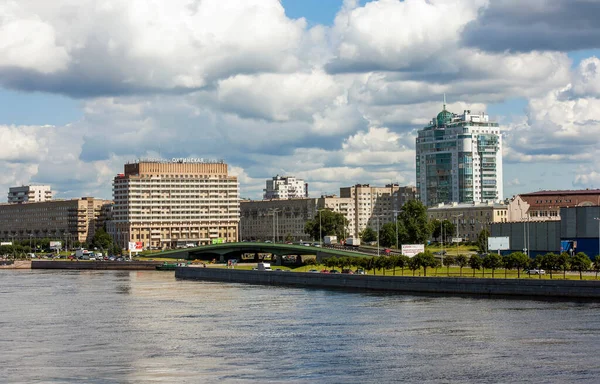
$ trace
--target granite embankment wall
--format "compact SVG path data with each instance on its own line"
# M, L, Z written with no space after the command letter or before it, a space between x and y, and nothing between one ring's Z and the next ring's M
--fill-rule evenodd
M271 271L273 272L189 267L178 267L175 273L175 278L271 285L289 285L293 286L347 289L389 291L413 293L516 296L552 298L571 298L600 299L600 281L581 280L511 279L456 278L389 276L330 274Z
M87 270L155 270L157 265L164 264L161 262L122 262L100 261L48 261L40 260L31 262L31 269L64 269Z

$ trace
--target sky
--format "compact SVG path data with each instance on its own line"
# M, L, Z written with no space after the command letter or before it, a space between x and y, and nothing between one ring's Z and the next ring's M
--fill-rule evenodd
M504 197L541 190L600 188L600 17L600 2L593 0L249 0L53 0L0 0L0 191L22 184L51 184L57 198L89 196L112 199L112 178L123 169L123 163L142 158L194 157L226 160L231 173L239 177L241 197L260 198L267 179L277 175L292 175L307 180L311 196L338 193L340 187L361 183L415 185L415 134L440 112L444 93L451 112L484 111L501 124L503 135Z

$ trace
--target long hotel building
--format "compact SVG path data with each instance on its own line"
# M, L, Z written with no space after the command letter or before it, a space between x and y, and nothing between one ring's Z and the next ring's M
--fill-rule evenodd
M114 201L113 218L108 230L119 243L126 247L128 242L142 242L145 249L158 249L173 248L185 245L203 245L215 242L232 242L238 240L239 206L239 189L237 177L228 175L228 165L222 162L205 162L201 159L174 159L170 161L141 161L124 165L124 173L114 177L113 190Z

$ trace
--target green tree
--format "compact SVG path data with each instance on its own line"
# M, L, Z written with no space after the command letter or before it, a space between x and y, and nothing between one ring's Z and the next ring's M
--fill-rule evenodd
M393 270L393 274L395 277L396 273L396 269L399 263L399 256L397 255L391 255L387 258L390 260L390 266Z
M402 244L424 244L429 239L432 229L427 217L427 208L418 200L408 200L403 206L398 216L398 226L399 236Z
M404 269L409 266L410 257L403 255L399 255L398 258L397 264L401 269L401 273L403 277L404 275Z
M579 271L580 279L581 281L582 279L582 272L583 270L587 270L589 269L591 265L591 261L589 257L583 252L578 252L578 253L572 256L570 260L570 263L571 267Z
M320 239L322 242L322 237L335 235L340 239L344 237L345 229L348 225L348 221L342 213L332 211L328 209L323 209L315 215L315 217L305 223L304 232L311 236L314 239Z
M570 257L568 253L567 252L563 252L557 256L557 267L563 271L563 279L566 279L566 270L569 268L570 264Z
M293 242L294 238L292 234L291 233L287 233L285 237L285 241L288 242Z
M473 254L469 259L469 265L473 271L473 277L475 277L475 272L476 270L480 270L482 266L482 260L480 256L476 254Z
M379 237L379 241L381 246L388 247L397 246L396 241L396 223L386 223L380 228Z
M553 277L553 270L557 269L558 267L558 255L555 254L551 252L546 254L545 254L541 260L541 267L549 272L550 278L551 280Z
M92 247L105 251L107 251L112 248L114 242L112 238L103 228L98 228L95 232L94 236L92 240Z
M415 276L415 274L416 270L420 269L421 265L420 266L420 262L417 258L416 260L416 254L414 257L410 258L409 257L408 265L409 269L413 271L413 276Z
M531 265L535 266L533 267L539 270L542 269L542 265L544 264L544 255L538 254L532 261L531 259L530 265ZM542 275L541 272L538 272L538 277L540 280Z
M515 252L508 255L511 259L511 265L515 268L517 269L518 274L518 278L520 278L520 274L522 270L528 266L530 262L530 258L525 254L521 252Z
M432 231L432 238L436 239L444 243L448 243L455 233L456 229L455 225L450 221L446 219L442 221L434 219L430 223L430 227Z
M485 253L488 251L487 247L488 239L490 235L488 229L484 229L479 233L477 241L477 246L480 253Z
M377 234L374 230L369 227L367 227L360 233L360 237L363 243L369 243L375 241L377 241Z
M461 254L457 256L456 255L455 262L459 267L460 269L460 275L462 278L462 271L465 266L468 265L469 260L466 255L462 254Z
M429 267L434 268L438 266L438 262L433 254L429 251L419 253L413 257L413 259L418 265L424 269L424 276L427 276L427 268Z
M447 267L447 276L449 276L449 269L454 263L455 265L455 257L448 255L446 256L445 256L443 260L443 264Z
M598 277L598 272L600 272L600 255L596 255L595 259L594 260L594 264L595 278L597 281Z
M503 265L503 261L501 256L497 254L493 253L489 253L483 258L482 263L484 267L492 270L492 278L494 278L495 270Z

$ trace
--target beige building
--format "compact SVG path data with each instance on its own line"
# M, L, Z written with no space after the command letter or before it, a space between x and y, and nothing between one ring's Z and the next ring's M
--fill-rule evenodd
M48 201L52 199L52 193L50 185L27 185L29 186L10 187L8 194L8 203L38 202Z
M416 198L416 187L411 186L401 187L397 184L389 184L384 187L375 187L368 184L358 184L351 187L345 187L340 189L340 194L341 198L348 198L353 201L354 211L353 223L352 225L354 236L358 236L365 228L369 227L375 231L385 223L394 222L396 216L406 202Z
M32 202L17 204L0 204L0 238L4 241L37 239L48 238L52 240L69 241L90 242L95 234L95 230L102 227L109 216L112 202L90 197L84 197L79 199L61 200L55 200L44 202Z
M479 234L484 228L490 231L492 223L508 222L508 206L503 204L488 202L486 203L463 203L439 204L435 207L428 208L427 215L430 220L436 219L441 221L448 220L458 227L458 237L463 239L463 241L476 241ZM456 233L451 236L456 237Z
M314 218L317 211L317 199L311 198L298 198L283 200L278 199L251 201L248 200L240 202L240 236L242 240L269 240L279 242L285 241L290 236L293 240L291 241L308 240L308 236L304 231L304 227L306 222Z
M113 219L109 227L109 233L125 248L128 242L142 242L144 248L161 249L189 245L202 245L217 242L233 242L238 240L239 206L239 188L237 178L228 174L228 165L222 162L205 162L201 159L174 159L170 161L141 161L124 165L124 173L116 176L113 183L114 206Z

